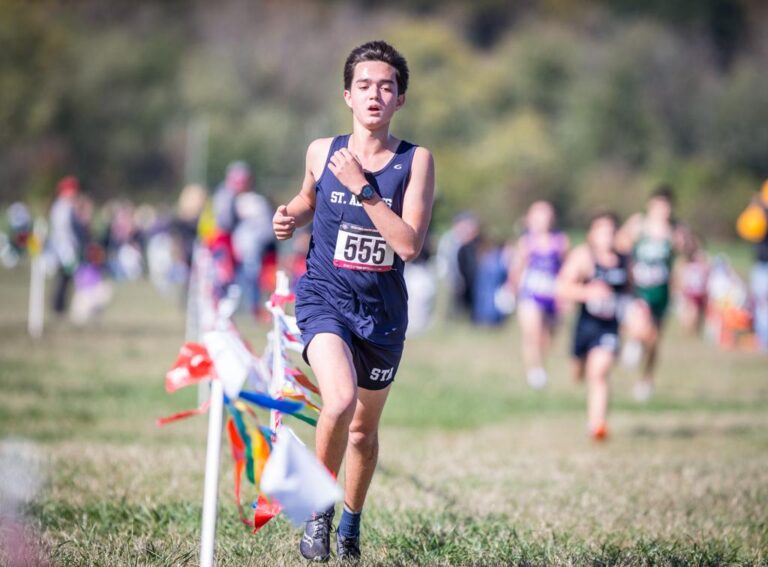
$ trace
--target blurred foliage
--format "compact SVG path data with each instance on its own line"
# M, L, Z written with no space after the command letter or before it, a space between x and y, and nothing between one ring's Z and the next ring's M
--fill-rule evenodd
M218 3L184 1L119 3L0 0L0 201L22 198L44 205L51 196L56 179L71 172L80 176L87 191L100 199L122 196L171 202L185 180L217 184L229 160L244 159L254 167L257 189L281 200L297 189L302 172L305 147L312 138L349 130L349 114L340 97L342 64L349 49L367 39L383 36L407 56L413 75L406 106L395 120L394 133L429 147L436 156L439 198L435 221L442 225L460 209L474 209L501 234L509 234L516 219L532 200L546 197L555 203L566 226L580 225L596 207L611 206L625 216L641 206L647 194L661 181L673 182L679 194L680 215L704 234L730 235L734 218L768 170L768 41L760 32L768 23L768 11L753 0L712 0L628 2L543 0L520 3L492 0L469 3L456 0L291 2L235 0ZM205 164L187 164L203 155L189 150L190 126L203 124L209 140Z

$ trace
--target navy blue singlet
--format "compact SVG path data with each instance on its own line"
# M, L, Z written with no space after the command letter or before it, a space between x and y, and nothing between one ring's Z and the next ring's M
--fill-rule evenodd
M404 263L383 240L357 198L344 186L328 168L329 159L338 150L348 145L350 135L337 136L332 142L324 169L316 185L316 207L313 220L312 236L307 257L307 271L297 285L297 316L301 321L303 308L315 310L319 302L327 306L335 317L341 317L353 333L363 339L382 346L403 344L407 325L407 294L403 273ZM409 180L415 145L402 140L389 163L378 172L366 172L366 178L379 195L398 216L402 215L404 193Z

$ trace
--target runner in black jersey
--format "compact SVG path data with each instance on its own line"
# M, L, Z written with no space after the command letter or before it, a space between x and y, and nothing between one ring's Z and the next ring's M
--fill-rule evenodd
M337 533L337 556L349 559L359 558L359 518L377 462L379 420L402 355L407 321L407 296L403 275L404 262L414 259L421 250L430 220L434 193L434 164L429 150L393 137L388 130L394 114L404 105L409 75L406 59L384 41L373 41L352 50L344 67L344 99L352 114L352 134L312 141L307 151L305 175L301 190L287 205L279 207L272 221L277 239L289 239L297 227L313 222L312 237L307 258L307 272L297 285L296 317L306 346L305 356L319 382L323 403L316 433L316 455L336 475L346 453L344 509ZM324 561L330 557L330 531L334 510L318 511L308 522L299 550L306 559Z
M575 248L568 257L558 277L557 294L561 300L580 303L580 309L574 335L573 352L577 380L586 376L588 391L588 423L590 434L597 440L603 440L607 434L606 420L609 397L609 377L619 345L619 321L622 307L629 299L629 278L627 258L616 253L613 248L617 225L616 216L612 213L604 212L596 215L591 221L586 243Z

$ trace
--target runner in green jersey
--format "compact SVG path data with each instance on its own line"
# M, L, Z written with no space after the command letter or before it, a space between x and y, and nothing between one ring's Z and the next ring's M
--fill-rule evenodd
M644 301L649 307L655 324L659 327L663 320L669 304L671 275L675 249L671 233L663 236L652 236L645 226L642 226L640 235L632 250L632 274L636 296Z
M636 300L627 312L624 322L627 339L621 359L629 366L642 364L642 378L635 384L634 394L637 401L646 401L652 396L659 341L663 322L669 304L672 269L676 252L683 250L686 239L686 231L673 220L673 193L669 187L661 186L649 198L645 213L639 213L629 218L617 234L617 247L620 252L631 254L632 260L631 272Z

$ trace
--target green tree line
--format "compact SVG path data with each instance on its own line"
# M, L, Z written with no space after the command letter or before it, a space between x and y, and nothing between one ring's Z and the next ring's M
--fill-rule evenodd
M768 14L759 2L745 0L615 1L464 2L427 0L383 2L233 1L216 3L186 1L113 3L0 0L0 200L24 199L42 206L50 199L56 179L71 172L81 177L85 190L99 199L117 196L171 203L186 180L216 184L229 160L243 159L253 166L257 189L279 200L297 189L303 166L303 153L310 139L349 129L349 114L340 97L342 62L351 47L378 36L394 43L408 58L413 76L407 104L394 123L395 134L428 146L436 156L439 195L436 223L445 223L459 209L474 209L502 235L534 198L551 199L567 226L579 226L596 207L610 206L625 215L639 207L657 182L671 182L678 191L681 215L703 234L731 235L733 220L768 171L768 42L763 38ZM208 135L205 167L188 167L191 125Z

